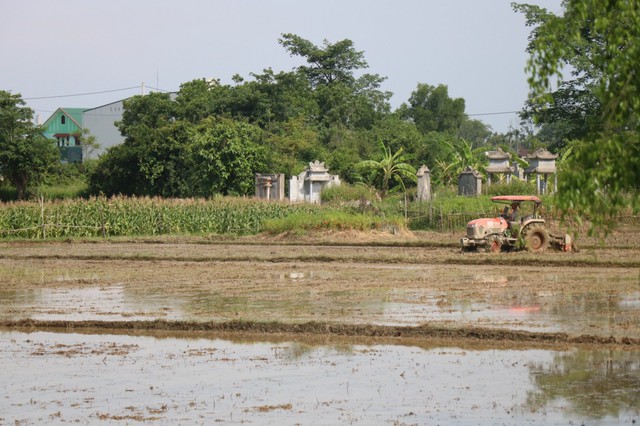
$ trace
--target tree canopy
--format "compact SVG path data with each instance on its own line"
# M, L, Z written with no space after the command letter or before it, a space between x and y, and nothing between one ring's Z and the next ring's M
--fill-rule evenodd
M448 141L456 145L461 137L470 137L474 145L481 146L489 140L490 130L477 120L469 120L464 112L464 98L449 98L447 86L420 83L407 104L393 112L389 103L391 93L381 89L386 77L365 72L368 67L364 52L357 50L351 40L346 39L331 43L325 39L320 46L295 34L283 34L278 41L291 56L301 59L301 64L292 70L276 72L269 68L245 77L234 74L231 85L215 80L199 79L184 83L174 97L159 92L127 99L122 120L118 125L126 141L102 156L91 179L91 187L94 192L170 196L211 196L217 194L253 194L253 173L284 173L290 176L300 173L310 161L322 160L346 182L362 181L364 168L355 166L364 161L378 161L378 140L390 150L384 154L391 158L393 153L401 153L403 161L415 161L417 166L425 164L434 170L435 181L440 182L436 160L449 153L448 149L436 146L433 133L446 133ZM385 191L404 185L404 181L389 177L382 186Z
M26 195L29 187L39 183L50 169L59 161L59 154L53 144L43 136L41 130L32 122L33 112L30 108L26 107L24 102L20 95L15 95L5 91L0 91L0 176L8 179L17 190L19 199L23 199Z
M570 102L559 102L561 111L566 110L579 115L584 124L581 131L573 136L580 137L559 181L559 193L560 203L567 213L579 220L584 215L593 221L593 230L607 231L614 224L616 215L630 204L637 205L640 174L640 74L637 67L640 62L640 5L637 1L579 0L568 0L563 3L565 8L563 16L556 16L536 7L525 5L514 5L515 9L525 12L528 21L537 26L530 37L528 70L530 74L529 82L532 90L531 105L535 105L534 115L544 120L554 117L555 99L566 97ZM562 76L568 71L573 78L564 83ZM553 91L558 80L559 90Z

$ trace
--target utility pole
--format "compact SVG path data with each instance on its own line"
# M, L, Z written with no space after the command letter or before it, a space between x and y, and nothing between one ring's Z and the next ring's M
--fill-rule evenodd
M141 87L141 93L143 97L145 94L145 84L146 83L142 82Z

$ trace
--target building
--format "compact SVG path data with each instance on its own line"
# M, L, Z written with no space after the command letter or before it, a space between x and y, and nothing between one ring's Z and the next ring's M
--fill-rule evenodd
M86 109L83 113L83 122L84 128L88 129L89 133L96 138L96 142L99 144L99 148L89 154L88 158L96 158L105 152L109 148L124 142L124 138L114 123L122 119L124 108L124 99L111 103L90 109Z
M123 109L123 99L115 102L94 108L59 108L43 123L43 132L44 136L55 141L60 151L62 162L80 162L88 158L96 158L112 146L122 143L124 138L114 123L122 119ZM100 147L91 153L83 146L82 139L93 135ZM85 129L89 133L84 133Z
M58 108L43 124L43 132L44 136L55 141L60 150L61 157L61 161L66 162L78 162L82 161L82 151L81 140L83 129L83 113L86 108Z

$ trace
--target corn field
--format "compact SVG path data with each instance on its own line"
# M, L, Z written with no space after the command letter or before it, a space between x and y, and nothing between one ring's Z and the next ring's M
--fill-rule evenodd
M95 198L58 201L22 202L0 204L0 238L23 238L32 239L78 237L141 236L177 234L228 234L247 235L261 232L263 219L282 218L292 213L301 211L312 213L319 210L319 206L306 204L292 205L287 203L265 202L253 199L238 198L190 199L139 198L117 197L111 198L95 197Z

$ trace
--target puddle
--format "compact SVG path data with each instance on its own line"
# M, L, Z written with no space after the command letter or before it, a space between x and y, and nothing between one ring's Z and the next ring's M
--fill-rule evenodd
M147 298L142 305L135 300L127 296L125 287L121 282L107 286L59 287L44 287L34 289L16 290L0 290L0 319L19 319L28 318L42 320L69 320L73 321L91 319L98 319L106 321L120 320L124 318L180 319L184 317L180 308L181 300L172 300L170 309L167 305L167 301L164 297L159 303L154 303L154 297Z
M513 273L513 268L469 265L380 265L339 263L325 264L297 262L293 264L238 263L74 261L73 270L60 261L37 262L14 260L0 263L0 319L74 320L154 320L221 321L236 320L298 322L319 321L335 323L413 326L428 323L461 327L489 327L541 332L565 332L569 334L640 338L640 296L637 271L633 269L532 268L526 273Z
M640 421L640 351L604 350L480 349L476 348L348 344L344 340L327 346L287 341L251 341L198 338L162 338L139 336L0 331L0 364L12 367L3 369L0 387L0 420L1 424L129 422L200 424L346 424L630 424Z

